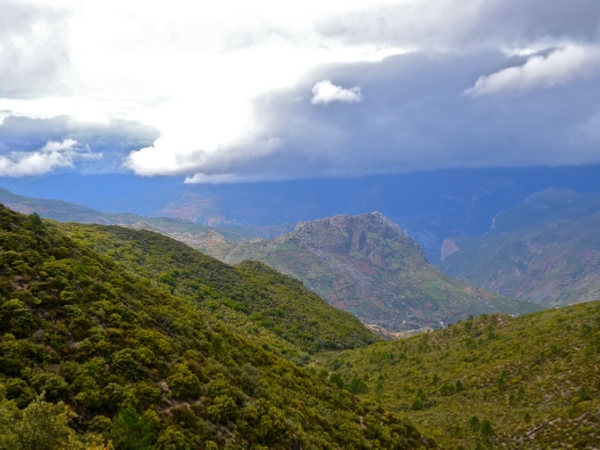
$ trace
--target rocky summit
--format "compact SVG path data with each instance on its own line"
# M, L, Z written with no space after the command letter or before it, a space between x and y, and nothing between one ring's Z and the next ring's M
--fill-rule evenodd
M292 233L272 240L258 240L242 243L226 243L211 247L210 253L228 263L237 263L244 260L258 260L281 272L297 278L331 304L356 315L364 322L394 332L435 327L473 315L500 311L515 314L535 310L537 306L516 301L494 294L465 282L455 280L445 275L429 263L422 248L399 227L380 213L375 212L356 216L339 215L310 222L300 222Z

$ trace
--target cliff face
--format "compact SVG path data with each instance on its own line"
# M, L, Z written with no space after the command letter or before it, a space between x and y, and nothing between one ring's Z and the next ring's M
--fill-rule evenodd
M281 242L294 243L302 248L317 250L342 257L365 258L370 264L391 270L396 270L406 265L409 258L412 264L421 265L427 264L425 253L419 245L413 240L397 225L378 212L356 216L340 215L311 222L300 222L293 233L281 238Z
M440 322L447 323L475 314L499 311L514 313L522 312L534 307L504 298L448 277L429 264L421 247L396 225L380 213L370 213L357 216L340 215L311 222L300 222L292 233L276 239L236 244L231 243L211 247L211 254L229 263L236 263L246 259L258 260L284 273L296 277L331 304L356 315L365 323L376 325L395 332L440 326Z
M460 249L460 248L454 240L452 239L446 238L448 239L444 239L441 249L441 258L440 256L441 261L443 261L449 256L461 250Z

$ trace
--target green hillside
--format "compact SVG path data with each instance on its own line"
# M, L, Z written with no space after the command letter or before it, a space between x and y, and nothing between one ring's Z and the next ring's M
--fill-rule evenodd
M509 299L476 287L466 282L453 280L428 262L422 249L396 225L379 213L373 213L357 216L342 215L311 222L301 222L292 233L275 239L217 245L210 248L209 253L230 264L245 260L258 260L281 272L295 277L334 306L353 313L365 323L379 326L395 332L429 327L440 327L440 322L449 323L474 315L499 311L514 314L540 310L536 305Z
M464 321L444 329L399 341L375 344L367 348L328 354L318 359L319 364L331 372L321 371L322 376L346 385L363 398L373 400L395 411L409 411L418 427L431 435L447 449L504 448L510 449L567 448L590 449L600 447L600 301L511 318L505 315L492 315Z
M75 240L56 224L42 222L37 215L24 216L0 206L0 429L0 447L7 449L103 448L110 438L117 449L314 448L415 448L434 445L405 420L373 403L357 401L349 392L326 382L228 328L226 324L198 310L194 303L172 294L152 281L124 268L113 259L92 249L81 234ZM89 239L98 239L100 232L91 234ZM127 229L133 241L138 234ZM83 234L94 231L90 226Z
M444 272L452 276L465 279L510 297L546 305L557 306L589 301L600 298L600 196L594 194L583 195L564 189L550 189L527 198L523 204L498 214L490 231L481 237L460 237L446 240L445 247L448 254L439 265Z
M138 231L115 226L108 227L93 225L59 224L71 238L109 256L121 266L142 276L155 281L156 285L212 314L217 314L222 319L247 333L256 333L261 340L265 339L264 334L260 334L263 328L300 349L311 352L324 349L338 349L351 348L375 342L377 338L352 315L332 307L297 281L279 273L259 263L246 262L234 268L165 236L147 231ZM283 352L291 352L289 345Z

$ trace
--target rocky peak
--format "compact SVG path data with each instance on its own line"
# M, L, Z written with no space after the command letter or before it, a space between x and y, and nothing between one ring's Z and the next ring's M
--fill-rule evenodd
M460 248L454 240L449 238L445 238L443 242L441 249L441 258L440 256L441 261L443 261L449 256L461 250L460 249Z
M296 227L295 231L284 238L285 240L292 241L304 248L339 255L356 255L360 254L381 265L394 264L396 260L402 259L410 255L420 261L427 261L424 252L402 229L379 212L373 212L356 216L340 215L308 222L300 222Z
M318 230L333 227L348 232L361 227L380 229L399 234L403 236L407 236L406 232L380 212L376 211L359 215L353 216L342 214L313 221L307 222L300 221L297 225L294 231Z

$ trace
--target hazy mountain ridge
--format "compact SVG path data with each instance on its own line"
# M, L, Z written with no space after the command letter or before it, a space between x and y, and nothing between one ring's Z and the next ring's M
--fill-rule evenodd
M466 279L508 296L547 305L562 305L592 300L600 297L600 195L594 194L583 195L566 189L554 188L532 195L521 205L501 212L497 215L489 232L478 238L454 238L443 246L444 260L439 265L442 270L452 276Z
M437 262L443 239L458 236L479 236L488 231L492 219L498 212L518 205L529 196L552 186L564 186L580 192L600 192L600 165L587 167L553 167L478 169L460 169L355 178L320 179L216 185L206 184L202 185L184 184L182 178L157 177L145 178L121 174L93 175L59 174L41 178L27 177L20 179L0 178L0 185L14 192L31 197L55 198L83 205L100 211L117 212L130 212L145 216L171 216L205 225L209 222L218 227L231 226L262 227L296 223L341 214L357 215L379 210L405 230L424 247L430 261ZM293 231L287 227L278 234Z
M92 223L104 225L117 225L139 229L144 229L161 233L199 249L213 245L218 242L246 240L258 237L270 238L278 236L288 229L290 225L283 225L271 227L249 227L251 226L229 228L200 225L177 218L157 217L147 217L129 213L107 213L64 201L41 198L32 198L14 194L0 187L0 202L14 210L26 214L37 212L41 217L63 222Z
M370 298L371 305L367 321L395 332L439 325L440 321L455 320L465 315L464 311L455 312L451 309L430 319L420 306L413 307L403 299L408 295L392 286L399 281L392 279L383 284L373 277L369 264L375 264L385 271L398 271L402 265L412 266L413 278L423 278L419 281L412 281L403 287L404 292L409 289L411 298L422 297L423 287L429 283L423 302L433 300L435 304L445 295L452 297L467 295L474 303L468 313L494 312L496 307L490 303L491 294L483 291L477 292L469 286L460 286L456 282L448 292L448 280L443 281L441 287L447 290L442 293L437 285L443 275L439 274L417 274L421 268L426 268L425 272L431 271L424 252L400 227L379 213L372 215L372 223L363 222L364 230L359 230L347 216L300 223L287 239L277 241L277 245L300 246L313 261L306 261L303 271L310 272L319 266L323 279L334 273L336 278L333 284L326 282L316 286L313 281L307 281L311 287L336 307L347 309L360 316L365 305L361 300L365 297ZM278 227L261 230L250 228L231 230L198 225L165 218L145 218L131 214L113 213L102 213L80 206L54 200L32 199L0 190L0 201L8 201L13 207L26 212L36 211L46 217L64 221L114 223L136 229L144 229L158 232L205 251L221 252L234 246L225 236L233 240L248 239L257 234L267 235L281 232L284 228ZM394 311L388 305L399 305L410 310L409 316L388 316L386 310ZM404 247L378 246L372 239L368 239L368 233L388 243L398 240ZM500 310L515 313L522 311L523 306L508 305L504 298L500 303ZM302 278L302 272L274 265L275 268L298 278ZM257 259L253 254L227 261L238 262L244 259ZM266 241L251 242L250 246L270 245ZM340 234L340 230L353 236L350 240ZM397 258L394 252L404 255L405 260ZM423 285L414 289L414 282ZM396 325L400 321L405 322L400 326ZM436 280L432 284L431 275ZM388 253L380 254L384 250Z
M470 315L502 311L516 314L535 310L536 306L505 298L463 282L453 280L428 263L424 252L420 246L395 224L380 213L370 213L357 216L340 215L311 222L300 222L293 233L271 240L262 240L236 244L232 243L217 245L209 249L210 253L226 262L233 263L249 259L258 260L283 273L296 277L334 306L357 315L363 322L384 327L391 332L439 326L441 322L452 322Z

